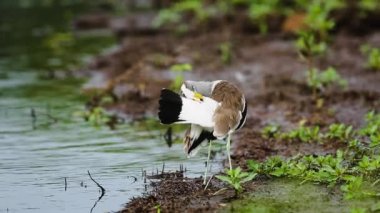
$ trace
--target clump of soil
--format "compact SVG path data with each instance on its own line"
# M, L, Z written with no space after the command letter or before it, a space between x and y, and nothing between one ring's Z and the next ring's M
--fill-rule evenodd
M208 212L213 211L220 207L220 204L235 196L234 190L228 190L218 193L218 191L224 186L217 179L213 178L210 182L206 190L204 190L203 179L201 178L188 178L184 177L182 172L165 173L160 174L159 179L153 180L150 185L153 189L146 195L142 197L134 198L128 203L125 209L119 212L156 212L158 208L164 212L175 212L179 210L189 212Z

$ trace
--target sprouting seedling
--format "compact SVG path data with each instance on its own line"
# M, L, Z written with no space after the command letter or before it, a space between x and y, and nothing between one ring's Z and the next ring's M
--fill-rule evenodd
M261 133L263 137L267 139L270 138L275 138L277 137L280 130L280 126L275 124L271 124L266 126L262 129Z
M259 30L261 34L266 34L268 31L268 25L267 20L268 16L277 12L279 5L280 1L278 0L254 0L250 2L249 13L249 17L258 24Z
M350 213L367 213L367 209L366 208L354 207L355 208L350 208Z
M307 60L311 60L315 57L320 55L324 53L325 52L327 48L327 44L323 41L318 41L316 37L312 32L308 31L303 31L299 33L299 37L296 42L296 46L301 56L302 57Z
M329 130L326 135L326 137L332 139L347 140L352 136L353 132L353 128L352 126L348 126L344 124L340 123L342 124L332 124L329 126Z
M344 198L348 200L357 198L370 197L376 197L380 195L374 191L364 189L363 184L364 186L364 180L363 176L348 176L346 179L347 183L341 186L341 189L344 193Z
M314 68L310 69L312 70L307 70L308 81L307 82L308 84L313 90L314 91L318 89L321 90L325 88L334 84L335 84L343 88L347 88L347 81L340 76L336 69L329 67L329 68L323 71L319 71L318 69Z
M370 136L378 134L380 134L380 113L375 113L375 111L371 111L366 114L365 119L366 123L364 127L359 130L361 131L359 131L361 135Z
M44 41L44 45L50 53L48 59L47 57L43 68L51 72L55 70L69 70L76 66L80 64L80 60L77 54L72 54L75 46L75 39L72 33L55 33L50 36Z
M376 0L358 0L358 5L362 12L366 13L371 11L375 11L376 9L380 8L380 2Z
M240 167L236 167L238 168L227 170L226 169L226 174L228 175L217 175L216 177L221 180L227 183L234 188L236 193L241 193L243 189L242 184L252 180L256 177L257 173L253 173L243 172L242 171Z
M320 72L318 77L321 85L323 86L321 87L326 87L333 84L337 84L339 86L343 88L346 88L347 86L347 81L340 76L340 75L335 68L331 67L330 67L325 70L321 72Z
M378 71L380 70L380 48L372 48L368 45L362 45L360 49L361 49L361 52L367 56L367 60L365 66L365 68L373 70Z
M170 87L174 90L179 90L184 80L184 72L188 72L193 70L192 65L188 63L183 63L181 64L176 64L171 66L170 69L171 72L175 73L175 76L172 82Z
M157 205L153 207L156 209L156 213L161 213L161 206L162 205L158 204Z
M107 114L105 110L101 107L98 106L91 109L90 110L77 112L76 115L85 119L90 125L95 127L98 128L102 126L107 124L111 119L111 116Z
M326 43L322 41L318 41L313 33L309 31L304 31L299 33L299 37L296 42L296 46L300 54L301 58L307 61L308 68L307 69L306 74L306 79L308 84L313 90L313 97L316 97L317 82L316 82L318 71L315 67L314 64L315 57L321 55L326 51L327 47Z
M376 134L372 134L370 137L370 146L371 148L375 148L380 146L380 134L378 131Z
M174 24L179 23L181 19L181 14L180 16L179 12L172 10L174 9L168 8L170 9L164 9L160 11L157 17L153 22L153 26L158 28L166 24Z
M290 132L281 134L281 138L291 140L298 140L302 142L308 142L308 143L316 141L321 141L321 135L319 126L311 127L300 126L299 128L290 131Z
M221 60L224 64L230 64L232 59L232 46L230 42L224 42L220 44L219 47L220 54Z
M340 77L335 70L329 68L326 72L320 73L318 69L314 66L315 57L322 55L326 52L328 37L328 33L334 28L335 24L334 20L330 18L331 11L344 6L343 2L340 0L325 1L319 0L314 0L306 6L307 15L305 19L305 23L307 26L307 31L303 31L299 32L299 37L297 40L296 45L302 58L307 60L308 68L306 72L308 86L309 85L313 90L313 96L315 100L317 97L317 89L321 89L325 84L329 84L332 82L336 82L339 84L347 84Z
M333 29L335 25L335 21L331 18L330 17L331 12L336 9L340 8L344 6L344 3L340 0L334 0L326 1L318 0L314 0L308 5L307 10L307 15L304 21L308 24L308 28L310 28L312 32L316 32L318 37L321 41L325 41L327 40L329 31Z
M351 126L340 123L330 125L326 132L316 127L307 127L301 126L296 129L286 133L278 133L285 139L297 139L305 142L314 139L322 141L327 138L342 140L346 141L348 146L342 150L337 150L335 154L319 155L320 156L310 155L303 156L299 155L284 160L277 156L271 157L263 162L258 162L251 160L247 161L247 165L251 172L263 175L277 177L286 177L299 179L302 183L308 181L327 184L330 186L339 185L345 199L380 197L380 191L373 186L380 184L379 174L380 168L380 157L379 153L380 149L380 114L371 111L365 116L366 124L360 129L355 129Z
M365 174L370 174L368 173L374 172L380 168L380 156L375 156L377 157L364 155L360 161L358 163L358 170L359 170Z
M171 71L180 72L191 71L192 69L192 65L188 63L183 63L179 64L176 64L171 66L170 69Z
M189 27L188 23L184 22L184 14L192 14L192 15L197 23L201 23L209 18L210 14L205 6L202 1L186 0L182 0L184 1L179 1L173 4L168 8L160 11L158 17L154 20L153 25L156 27L161 27L165 25L169 25L171 24L177 26L176 30L181 33L187 31Z

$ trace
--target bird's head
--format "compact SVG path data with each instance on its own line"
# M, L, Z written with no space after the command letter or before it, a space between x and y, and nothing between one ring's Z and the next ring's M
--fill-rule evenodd
M191 99L198 102L202 102L204 100L204 96L200 93L196 91L195 91L194 87L193 90L188 89L185 84L182 84L181 88L181 92L184 97Z

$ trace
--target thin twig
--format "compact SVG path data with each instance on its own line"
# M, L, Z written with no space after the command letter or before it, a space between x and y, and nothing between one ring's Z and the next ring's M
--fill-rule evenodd
M65 176L64 180L65 186L65 191L67 191L67 178Z
M376 184L380 182L380 179L378 179L373 183L372 182L371 186L375 186Z
M36 130L36 124L37 118L36 113L34 108L31 108L30 114L32 119L32 126L33 130Z
M214 196L222 192L227 190L227 188L223 188L217 191L218 192L213 193L213 197Z
M90 213L92 213L93 210L97 204L102 198L105 194L105 190L106 191L98 182L93 179L89 171L88 170L88 174L90 178L101 190L101 194L98 199L94 204L90 211Z
M214 176L213 174L209 179L204 189L204 192L206 190L208 186L211 181L211 180Z
M101 195L102 197L105 193L105 190L98 182L93 179L89 171L88 170L88 174L90 178L101 190Z

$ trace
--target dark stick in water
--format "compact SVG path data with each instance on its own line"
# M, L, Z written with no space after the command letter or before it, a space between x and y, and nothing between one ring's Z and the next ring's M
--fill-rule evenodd
M102 198L105 194L105 190L98 182L93 179L89 171L88 170L88 174L90 178L101 190L101 194L98 199L94 204L90 211L90 213L92 213L93 210L97 204Z
M67 191L67 178L65 176L64 180L65 184L65 191Z
M30 114L32 119L32 126L33 130L36 130L36 122L37 118L36 113L34 108L31 108Z

